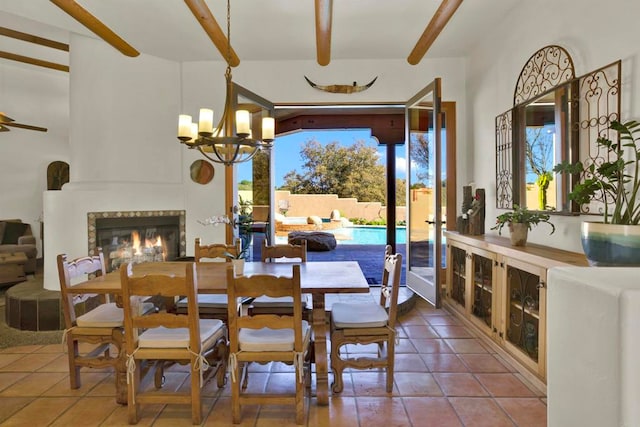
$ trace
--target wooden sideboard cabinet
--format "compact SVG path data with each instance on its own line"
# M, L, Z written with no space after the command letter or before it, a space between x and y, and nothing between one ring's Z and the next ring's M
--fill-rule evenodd
M492 235L475 236L446 232L447 267L444 302L455 314L471 323L482 333L489 337L540 379L546 383L546 303L547 269L558 266L587 266L588 262L583 254L532 244L521 247L512 246L508 238Z

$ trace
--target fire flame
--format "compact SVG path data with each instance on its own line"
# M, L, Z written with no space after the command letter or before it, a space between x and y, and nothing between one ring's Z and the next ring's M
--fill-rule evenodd
M139 234L137 231L133 231L131 235L132 243L132 250L134 255L142 255L145 249L159 248L157 252L162 254L163 261L165 260L166 248L162 241L161 237L157 236L153 239L145 239L144 246L141 243L141 239Z

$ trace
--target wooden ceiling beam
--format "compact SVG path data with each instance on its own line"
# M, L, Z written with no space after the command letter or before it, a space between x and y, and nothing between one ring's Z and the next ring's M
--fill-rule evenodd
M318 65L325 66L330 63L331 55L331 44L332 22L332 12L333 0L315 0L315 16L316 38L317 59Z
M69 45L64 43L58 42L54 40L44 38L34 35L14 30L4 27L0 27L0 35L24 41L36 44L47 47L65 51L69 52Z
M464 0L443 0L411 52L406 60L412 65L417 65L421 60L448 22L462 2Z
M0 51L0 58L16 61L38 66L52 69L60 71L69 72L69 66L57 63L42 60L34 58L16 54L4 51Z
M225 60L232 67L238 66L240 62L239 58L233 48L229 46L229 41L214 17L211 11L206 4L204 0L184 0L187 5L193 14Z
M81 6L74 0L49 0L54 4L60 8L99 37L119 51L123 54L130 57L137 57L140 53L134 48L93 15Z

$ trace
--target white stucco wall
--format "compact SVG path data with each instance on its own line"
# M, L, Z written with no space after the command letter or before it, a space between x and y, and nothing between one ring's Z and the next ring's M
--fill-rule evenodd
M534 2L519 2L518 7L497 26L489 31L486 39L482 40L469 59L467 80L468 114L465 124L476 153L489 152L494 156L476 156L467 159L468 167L472 169L476 186L485 188L488 202L486 214L488 229L499 212L495 207L495 117L512 107L515 84L523 66L534 52L547 45L556 44L565 48L573 58L576 74L580 76L622 58L622 119L638 119L640 92L640 69L637 64L640 46L637 42L640 37L640 28L637 24L637 17L640 13L640 2L624 0L612 0L606 3L596 0L539 0ZM529 233L529 240L533 242L580 252L580 217L568 217L554 216L552 219L557 229L551 237L544 226ZM459 163L458 168L464 168L464 164Z
M18 122L48 128L46 133L16 128L0 134L0 219L17 218L31 225L38 245L38 257L42 257L42 247L40 237L40 222L43 209L42 194L47 188L47 166L54 161L69 161L68 131L69 109L69 73L48 69L6 60L0 60L0 110ZM26 55L39 56L49 61L66 65L68 61L68 53L59 50L47 49L6 37L0 37L0 50L12 52L16 44L21 43ZM38 23L0 12L0 26L14 28L18 25L26 32L42 27ZM39 29L41 36L67 42L68 33L50 28Z

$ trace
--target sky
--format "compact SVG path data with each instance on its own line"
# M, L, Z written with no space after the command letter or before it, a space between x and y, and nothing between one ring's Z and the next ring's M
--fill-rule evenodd
M337 141L344 145L349 145L361 140L368 146L376 147L380 157L379 163L386 166L386 146L378 144L377 140L371 137L370 129L351 129L349 130L309 130L278 136L274 142L275 173L276 187L282 186L284 182L283 178L285 174L294 169L302 173L302 160L300 156L301 149L308 140L314 139L324 145ZM400 178L405 178L406 172L405 145L397 146L396 157L396 175ZM251 170L251 162L238 164L238 180L252 181Z

